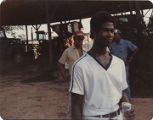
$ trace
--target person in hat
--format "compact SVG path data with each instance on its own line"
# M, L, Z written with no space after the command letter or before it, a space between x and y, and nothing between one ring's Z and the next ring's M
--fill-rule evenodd
M114 40L110 46L109 45L110 51L111 53L116 56L120 58L124 61L126 68L126 77L128 85L128 87L125 91L129 99L130 101L131 99L130 86L128 77L129 73L128 75L129 71L128 73L129 69L129 65L137 53L138 51L138 47L128 40L125 40L121 38L121 31L117 29L115 29L114 34L115 32ZM131 57L130 55L128 58L128 54L129 50L132 51Z
M68 47L70 48L65 49L62 55L58 61L58 64L59 70L64 80L69 81L70 79L70 74L72 70L72 66L75 61L86 52L82 49L82 48L84 37L84 33L81 31L78 31L74 32L73 38L74 40L74 46ZM67 78L66 76L65 65L67 62L69 69L69 74Z
M81 119L90 120L124 120L120 109L121 102L129 102L126 96L123 91L127 88L126 75L124 61L119 58L115 56L110 54L107 50L107 48L112 41L114 37L114 33L115 23L114 19L109 13L105 12L99 12L94 15L91 19L90 23L91 37L94 41L93 48L92 46L91 50L79 58L73 65L71 76L71 80L69 90L71 94L71 101L72 120L83 120ZM132 108L131 110L125 113L125 115L128 120L132 120L134 117L134 112Z

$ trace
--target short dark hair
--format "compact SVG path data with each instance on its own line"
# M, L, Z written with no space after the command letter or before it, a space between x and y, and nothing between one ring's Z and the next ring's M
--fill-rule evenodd
M110 13L103 11L101 11L97 13L93 16L92 17L90 21L90 37L93 38L94 38L95 33L99 32L101 28L102 24L106 23L107 22L112 22L114 25L115 27L115 20L113 16L110 15L112 14L108 14Z

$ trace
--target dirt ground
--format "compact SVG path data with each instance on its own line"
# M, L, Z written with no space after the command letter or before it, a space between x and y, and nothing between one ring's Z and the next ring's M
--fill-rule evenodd
M46 75L45 74L40 76L35 67L31 66L24 70L12 71L6 74L0 75L0 116L5 119L65 119L66 115L68 100L68 91L67 93L68 86L68 82L65 82L60 79L61 78L57 79L58 74L55 73L55 76L43 77ZM136 113L136 120L151 120L152 117L153 119L153 98L133 98L132 101L135 107Z

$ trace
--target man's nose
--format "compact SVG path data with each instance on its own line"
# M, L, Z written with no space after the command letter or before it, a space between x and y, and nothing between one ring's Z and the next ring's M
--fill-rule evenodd
M107 37L114 37L114 33L112 31L108 31L107 35L109 36Z

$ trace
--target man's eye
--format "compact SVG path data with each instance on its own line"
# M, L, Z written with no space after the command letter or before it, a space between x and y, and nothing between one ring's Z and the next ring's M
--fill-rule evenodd
M114 30L111 30L112 33L114 33Z
M110 30L107 29L103 29L103 32L108 32Z
M109 32L114 33L114 29L109 30L111 29L103 29L103 32Z

